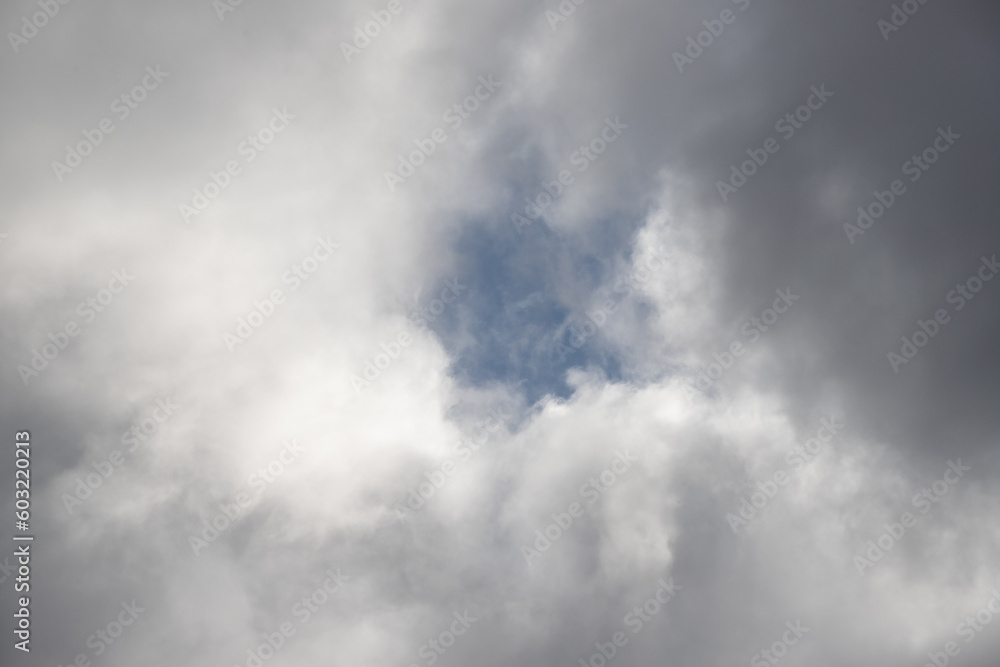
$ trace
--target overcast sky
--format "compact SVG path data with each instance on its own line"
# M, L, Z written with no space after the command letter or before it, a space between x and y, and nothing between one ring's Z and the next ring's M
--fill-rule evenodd
M582 1L347 0L338 2L13 0L1 7L0 422L7 445L0 483L5 535L14 535L14 432L31 431L31 654L14 649L14 542L0 551L4 666L456 666L849 665L994 667L1000 647L1000 278L1000 188L1000 10L990 2Z

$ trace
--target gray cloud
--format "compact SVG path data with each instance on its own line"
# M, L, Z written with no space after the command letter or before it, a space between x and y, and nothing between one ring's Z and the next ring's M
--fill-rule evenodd
M761 663L765 649L787 664L924 664L954 641L966 666L988 665L998 646L994 623L972 633L997 586L996 330L1000 286L978 272L1000 249L991 176L997 147L997 10L984 3L896 3L915 11L892 32L893 2L783 7L754 0L716 3L359 3L274 5L247 0L221 16L213 2L49 5L52 16L26 42L7 36L0 74L5 86L0 288L4 433L31 430L32 652L17 651L9 631L0 651L5 664L235 664L577 664ZM830 416L844 421L844 430L801 464L791 458ZM0 22L17 35L41 5L22 1L0 11ZM942 308L948 317L903 364L891 360ZM447 111L475 96L483 76L501 84L457 125ZM17 608L10 546L0 557L4 614ZM916 164L941 129L960 136L925 169ZM859 234L844 227L875 202L888 209ZM726 519L757 498L749 530L733 531ZM0 484L5 507L15 506L12 454ZM416 167L393 191L386 182L402 156ZM628 126L615 141L595 141L610 118ZM622 450L638 460L626 471L602 476ZM786 312L767 314L782 289L798 297ZM664 581L681 586L667 603L648 604ZM821 85L833 95L788 121ZM554 201L533 215L524 207L546 191ZM663 269L640 273L656 252L669 258ZM958 460L971 469L953 483L945 473ZM449 303L441 293L448 283L467 286ZM481 445L482 423L506 415ZM810 628L792 645L787 625ZM553 196L562 171L574 178Z

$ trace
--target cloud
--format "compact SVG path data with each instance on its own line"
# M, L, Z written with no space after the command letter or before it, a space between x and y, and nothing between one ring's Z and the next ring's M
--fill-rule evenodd
M959 308L946 298L1000 248L990 176L997 131L995 9L926 3L885 41L878 24L894 10L878 3L783 8L761 3L419 3L270 5L249 0L220 15L213 3L66 4L0 64L8 90L0 253L3 424L32 431L32 658L4 643L4 663L119 664L449 664L746 663L770 651L785 664L921 664L955 640L968 667L988 664L998 645L989 623L967 643L962 624L986 607L996 585L996 305L1000 292L988 282ZM942 306L952 317L897 374L888 357ZM843 229L897 180L907 189L853 244ZM910 171L941 129L962 136L926 170ZM0 17L17 34L37 5L7 6ZM712 36L679 72L676 59L703 30ZM648 604L665 581L680 586L667 603ZM144 608L127 627L117 620L125 603ZM831 418L845 425L826 443L818 435ZM810 629L793 645L782 634L798 623ZM957 460L970 469L954 483L944 475ZM3 475L3 498L14 505L13 475ZM819 109L808 106L817 89L832 91ZM734 532L729 514L749 523Z

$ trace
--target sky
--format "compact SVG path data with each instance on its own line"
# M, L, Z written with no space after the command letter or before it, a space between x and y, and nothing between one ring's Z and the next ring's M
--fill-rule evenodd
M994 667L1000 644L1000 353L1000 236L996 157L1000 149L1000 9L988 2L924 0L783 4L754 0L339 1L183 0L179 3L13 0L0 8L0 115L0 423L6 447L0 478L4 533L12 538L0 552L4 666L448 666L849 665ZM28 460L30 489L16 485L17 460ZM27 527L14 524L20 499L28 500Z

